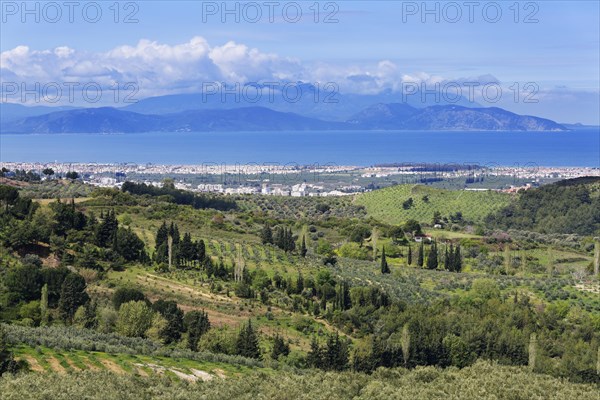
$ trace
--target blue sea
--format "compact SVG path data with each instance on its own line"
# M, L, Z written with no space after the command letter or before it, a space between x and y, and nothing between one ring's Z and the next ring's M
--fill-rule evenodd
M600 167L600 128L582 128L566 132L496 132L400 131L244 132L223 132L116 134L88 134L0 135L0 162L72 162L184 164L218 163L223 164L276 163L281 164L360 165L365 166L382 163L426 162L431 163L476 163L482 165L523 166L527 165Z

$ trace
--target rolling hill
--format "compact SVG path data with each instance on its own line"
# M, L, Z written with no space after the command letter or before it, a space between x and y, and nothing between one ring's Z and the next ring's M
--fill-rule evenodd
M420 185L400 185L361 194L356 197L354 204L365 206L367 214L387 223L399 224L413 218L421 223L431 224L434 212L439 211L443 217L460 211L466 221L480 222L489 214L502 208L510 203L511 196L491 191L480 192L468 191L453 191L438 189ZM403 209L403 201L413 198L414 205L408 209ZM427 202L423 199L427 195Z

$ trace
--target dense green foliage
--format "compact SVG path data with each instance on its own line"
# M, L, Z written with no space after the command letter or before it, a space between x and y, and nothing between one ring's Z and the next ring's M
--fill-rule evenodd
M305 378L302 384L318 385L310 368L321 369L332 380L356 379L357 393L351 386L324 391L335 397L404 396L403 379L410 376L424 384L447 379L467 379L460 375L474 368L505 371L504 367L481 364L482 358L507 366L527 367L535 373L569 379L562 387L584 388L570 383L599 384L600 307L591 273L594 240L588 237L539 233L483 225L482 211L506 205L510 198L496 193L446 192L411 186L405 198L394 199L394 216L382 214L379 221L368 216L349 198L315 198L289 199L261 196L237 196L238 208L210 209L193 203L196 195L174 189L171 181L161 188L129 184L129 190L97 189L87 201L31 201L19 191L8 187L0 189L0 319L8 334L9 343L17 358L37 359L48 372L46 349L69 371L75 370L57 353L81 351L169 358L170 364L190 361L225 362L234 366L272 367L271 374L288 381L293 394L296 378L281 371L292 368ZM529 378L524 390L530 390L536 375L514 368ZM444 392L446 397L471 392ZM211 199L231 201L223 196L207 196ZM578 185L557 185L570 191ZM260 389L269 394L271 382ZM198 385L207 390L216 382ZM185 392L186 385L172 384ZM246 396L250 391L231 396Z
M222 380L193 384L161 378L126 377L108 373L96 373L90 372L65 376L52 374L48 375L5 377L0 380L0 396L2 400L40 399L68 400L79 398L94 400L128 400L249 399L299 399L314 400L347 399L382 400L386 399L405 400L442 400L451 399L462 400L527 399L562 400L566 399L593 400L598 399L598 388L590 385L576 385L554 378L529 372L526 368L504 367L482 361L473 366L460 370L454 368L443 371L432 367L419 368L411 371L400 369L378 371L372 375L348 372L340 373L333 372L323 373L307 372L303 374L280 373L274 374L258 373Z
M0 376L11 373L12 374L16 373L24 366L15 360L13 355L8 346L9 346L4 328L0 325Z
M577 234L582 235L600 235L600 190L599 179L586 179L588 180L563 181L533 189L528 190L521 194L518 201L500 210L486 219L487 226L505 229L515 229L535 231L543 233Z
M236 205L235 201L219 197L195 194L182 190L176 189L172 184L164 184L161 188L149 185L143 183L139 184L131 182L125 182L122 186L122 191L138 195L148 195L156 197L161 197L176 204L185 205L190 205L197 209L210 208L226 211L227 210L235 209Z

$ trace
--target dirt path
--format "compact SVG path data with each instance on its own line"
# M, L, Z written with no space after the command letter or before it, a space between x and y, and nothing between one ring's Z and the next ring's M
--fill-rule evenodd
M31 371L36 372L45 372L45 370L39 363L36 358L33 357L28 355L26 355L19 357L24 360L28 363L28 364Z
M48 359L47 357L47 361L53 371L60 374L66 374L67 372L66 370L60 363L57 359L53 357L49 357Z
M139 365L141 364L134 364L137 366L136 371L138 375L145 377L149 377L149 374Z
M82 361L86 367L86 369L92 371L96 371L94 372L100 371L100 368L96 365L90 360L86 358L85 357Z
M122 375L126 373L120 366L113 361L111 360L103 359L98 360L110 371Z
M138 275L137 278L140 281L145 278L149 278L152 280L169 289L179 289L182 291L192 295L202 297L208 299L212 301L220 301L230 303L234 301L229 297L217 294L207 293L198 290L185 284L177 282L172 280L148 273L144 275Z
M154 364L148 363L150 364L134 364L138 367L147 367L152 369L155 373L159 374L163 374L168 371L174 374L179 378L190 382L203 381L211 381L215 376L207 372L191 368L190 369L190 373L186 373L181 370L172 367L168 368L160 365Z

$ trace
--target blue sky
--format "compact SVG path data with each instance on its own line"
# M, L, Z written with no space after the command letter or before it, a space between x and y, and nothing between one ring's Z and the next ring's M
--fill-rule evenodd
M376 90L397 89L394 82L408 77L428 81L448 81L491 75L508 87L513 83L535 82L540 88L541 103L530 105L502 103L501 106L523 113L536 113L566 122L598 123L598 89L600 85L600 10L598 1L564 2L558 1L516 2L520 13L516 16L515 1L498 1L502 15L494 24L496 7L490 1L474 2L473 23L469 21L469 9L462 0L457 2L458 7L448 6L449 2L429 2L425 7L432 9L438 4L440 22L435 22L435 14L423 15L422 2L380 1L298 2L303 16L296 24L283 19L283 7L294 12L291 2L278 2L274 9L274 21L270 23L265 2L256 2L264 16L258 23L249 23L241 13L239 23L233 15L222 16L222 2L158 1L120 2L119 23L114 23L114 1L100 2L102 15L97 23L86 22L80 7L74 11L74 23L69 22L66 8L61 6L62 18L55 24L44 20L54 16L52 8L43 13L44 2L38 3L40 22L34 22L34 14L24 15L19 2L3 2L0 47L3 53L1 73L3 81L103 77L135 79L155 83L155 89L146 84L142 96L163 94L195 89L183 76L191 74L194 81L214 77L235 80L271 79L340 80L341 90L363 91L347 82L350 76L376 77ZM160 56L158 62L149 55L148 42L152 51L172 55L172 61ZM334 11L338 23L325 23L321 20ZM321 10L319 24L313 21L315 3ZM132 12L137 23L123 23L126 15ZM457 9L463 14L455 24L450 22ZM215 15L203 15L212 6L218 7ZM196 60L196 64L187 64L190 57ZM140 40L147 44L140 47Z

